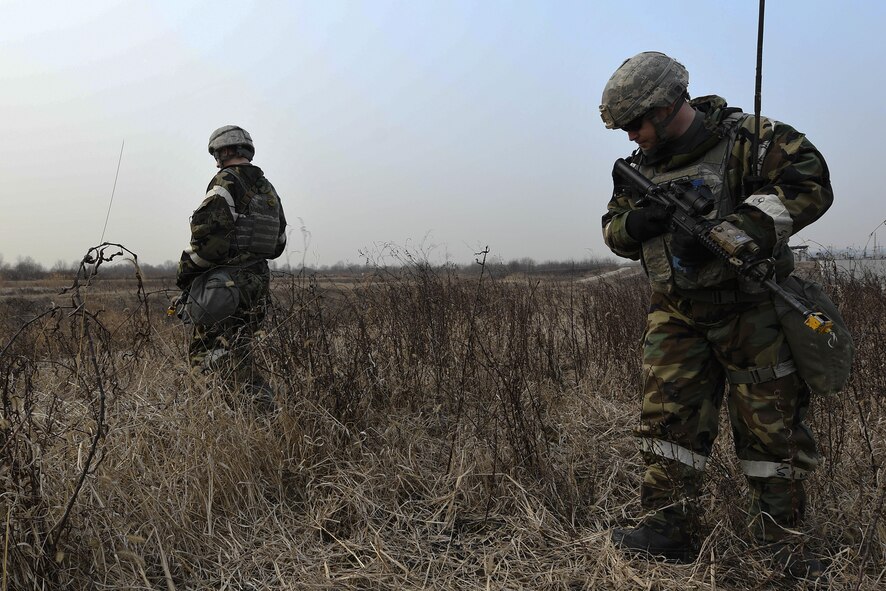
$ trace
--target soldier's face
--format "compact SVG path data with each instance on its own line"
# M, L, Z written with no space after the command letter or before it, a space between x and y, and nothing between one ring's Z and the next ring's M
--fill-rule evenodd
M643 118L642 123L638 129L626 131L628 135L629 140L637 143L640 148L645 151L654 148L658 141L654 126L649 118Z
M651 110L642 116L641 124L637 126L635 121L633 125L629 125L622 129L627 132L630 141L634 141L642 150L647 151L653 148L660 142L653 121L654 120L662 121L669 116L673 107L658 107Z

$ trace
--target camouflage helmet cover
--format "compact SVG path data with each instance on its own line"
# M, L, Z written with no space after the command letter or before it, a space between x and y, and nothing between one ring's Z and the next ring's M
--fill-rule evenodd
M687 92L689 77L686 68L676 60L660 52L642 52L624 61L611 77L604 88L600 110L602 120L608 129L616 129L621 127L655 107L670 105Z
M208 150L211 155L215 156L218 150L228 147L237 148L237 153L250 160L254 157L255 149L251 136L247 131L238 126L231 125L227 125L214 130L210 136L208 146Z

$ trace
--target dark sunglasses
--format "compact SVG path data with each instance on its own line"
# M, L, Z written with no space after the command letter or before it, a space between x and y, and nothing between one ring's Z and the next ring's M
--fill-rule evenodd
M648 111L640 115L619 128L620 129L626 132L635 132L639 130L642 126L645 120L649 117L650 113Z

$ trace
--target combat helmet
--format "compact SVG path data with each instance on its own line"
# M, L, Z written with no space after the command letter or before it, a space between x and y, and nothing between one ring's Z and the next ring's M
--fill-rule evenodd
M241 127L232 125L228 125L219 128L212 132L209 139L208 148L209 153L219 161L217 152L223 148L231 147L236 149L237 155L245 158L251 161L254 156L255 150L253 142L249 133Z
M682 96L687 96L689 77L686 68L676 60L660 52L642 52L624 61L611 77L604 88L600 108L601 117L607 129L618 129L655 107L668 106Z

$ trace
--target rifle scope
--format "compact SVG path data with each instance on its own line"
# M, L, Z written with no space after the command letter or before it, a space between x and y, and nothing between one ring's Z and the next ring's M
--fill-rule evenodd
M714 206L713 197L707 189L703 191L695 187L690 182L672 183L675 195L683 208L691 214L704 216L711 212Z
M615 161L613 169L613 174L622 178L634 187L654 200L666 206L669 204L654 197L661 193L667 191L672 195L672 199L682 210L691 215L706 215L712 210L714 205L712 197L695 188L689 183L674 183L662 186L657 185L634 168L629 165L624 159L620 158Z

